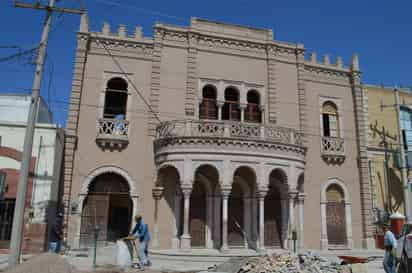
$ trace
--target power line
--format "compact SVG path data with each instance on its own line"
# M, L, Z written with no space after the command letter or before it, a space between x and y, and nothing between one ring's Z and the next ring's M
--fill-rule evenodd
M40 45L38 45L34 47L21 52L20 51L17 53L1 58L0 59L0 63L5 62L18 58L20 58L26 55L31 54L35 52L39 49Z

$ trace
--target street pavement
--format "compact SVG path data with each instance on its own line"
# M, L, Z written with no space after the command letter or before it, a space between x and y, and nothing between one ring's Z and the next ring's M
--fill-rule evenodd
M179 260L180 259L172 260L166 259L155 256L152 260L154 265L149 269L144 271L149 273L162 272L195 272L204 271L214 263L212 262L209 263L205 261L201 262L194 260L192 261L187 258ZM89 271L93 269L93 253L91 252L70 252L69 255L62 255L66 260L77 268L82 271ZM382 262L383 251L370 251L360 250L358 251L354 250L349 253L345 252L346 255L351 255L361 257L375 257L375 260L368 262L368 273L384 273ZM101 249L98 251L97 262L98 266L102 266L116 263L115 262L114 248L112 246L111 248ZM0 271L7 267L8 255L3 253L0 257ZM323 256L330 257L342 254L333 252L315 252Z

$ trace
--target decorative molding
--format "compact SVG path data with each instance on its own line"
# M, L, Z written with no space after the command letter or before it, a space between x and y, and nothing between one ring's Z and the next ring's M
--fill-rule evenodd
M187 77L186 81L187 85L185 103L185 112L186 116L193 117L195 116L197 96L198 79L197 66L197 51L196 47L198 39L198 36L194 34L189 34L188 44L187 61Z
M315 65L304 63L304 76L305 80L310 81L320 82L328 84L339 85L350 86L350 72L345 69L340 69L336 67L321 65Z
M365 248L370 247L369 242L373 236L373 215L371 195L371 189L369 168L367 146L367 132L368 121L366 120L365 105L365 94L360 81L360 77L361 73L358 71L352 71L352 77L351 81L352 85L352 91L354 98L355 122L357 135L358 155L358 164L360 184L361 208L361 213L363 224L363 243Z
M276 79L276 61L268 58L267 63L267 70L268 76L267 80L268 84L268 98L267 102L268 108L268 122L271 123L276 124L277 120L277 100Z
M159 112L159 105L160 99L159 101L160 91L160 76L161 78L160 72L162 49L162 41L164 36L164 32L160 29L154 28L154 45L152 63L151 79L150 94L149 103L153 112L150 112L149 119L149 128L148 132L149 136L154 136L156 132L156 127L158 123L156 116Z
M211 138L185 137L180 138L172 138L168 139L156 140L154 144L156 157L160 156L161 153L167 148L179 150L186 148L195 148L199 150L199 153L203 149L219 148L221 149L223 145L228 149L232 149L237 152L247 151L251 152L256 150L261 151L274 152L272 151L292 153L296 156L303 157L306 153L306 149L302 147L277 143L271 143L259 141L254 141L230 139L221 139ZM281 154L276 156L282 156Z
M297 69L298 91L298 98L299 116L300 130L303 135L303 143L306 144L308 139L304 136L306 135L308 121L307 116L307 111L306 88L306 83L304 79L305 70L304 63L304 50L300 50L297 55Z

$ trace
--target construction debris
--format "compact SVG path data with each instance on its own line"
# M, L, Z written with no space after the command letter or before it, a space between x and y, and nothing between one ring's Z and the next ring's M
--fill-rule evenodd
M282 254L267 255L259 257L252 257L244 260L240 265L238 260L236 266L225 272L236 273L343 273L350 272L349 266L343 265L340 264L339 260L330 260L309 252L307 253L298 255ZM221 265L214 270L218 271L222 271ZM227 266L225 269L229 269Z

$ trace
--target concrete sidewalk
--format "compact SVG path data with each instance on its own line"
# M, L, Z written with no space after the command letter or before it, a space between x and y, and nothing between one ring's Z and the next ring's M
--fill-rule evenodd
M211 255L208 260L208 252L204 250L191 257L190 253L185 253L165 255L160 256L155 254L151 255L153 266L146 271L155 272L197 272L206 270L213 265L221 263L222 261L216 259L217 252L212 250ZM373 257L376 259L368 263L368 273L384 273L382 263L383 251L377 250L370 251L364 250L340 251L322 251L312 250L313 253L329 258L335 257L341 255L346 255L360 257ZM71 251L66 255L62 255L67 261L81 271L89 271L93 269L93 251ZM100 266L111 265L115 264L115 254L116 248L112 246L98 249L97 258L97 265ZM8 257L7 253L0 256L0 270L1 270L7 267ZM227 255L228 258L244 254L242 251L235 252L231 255ZM22 259L27 259L31 256L25 255ZM163 252L167 253L168 251Z

